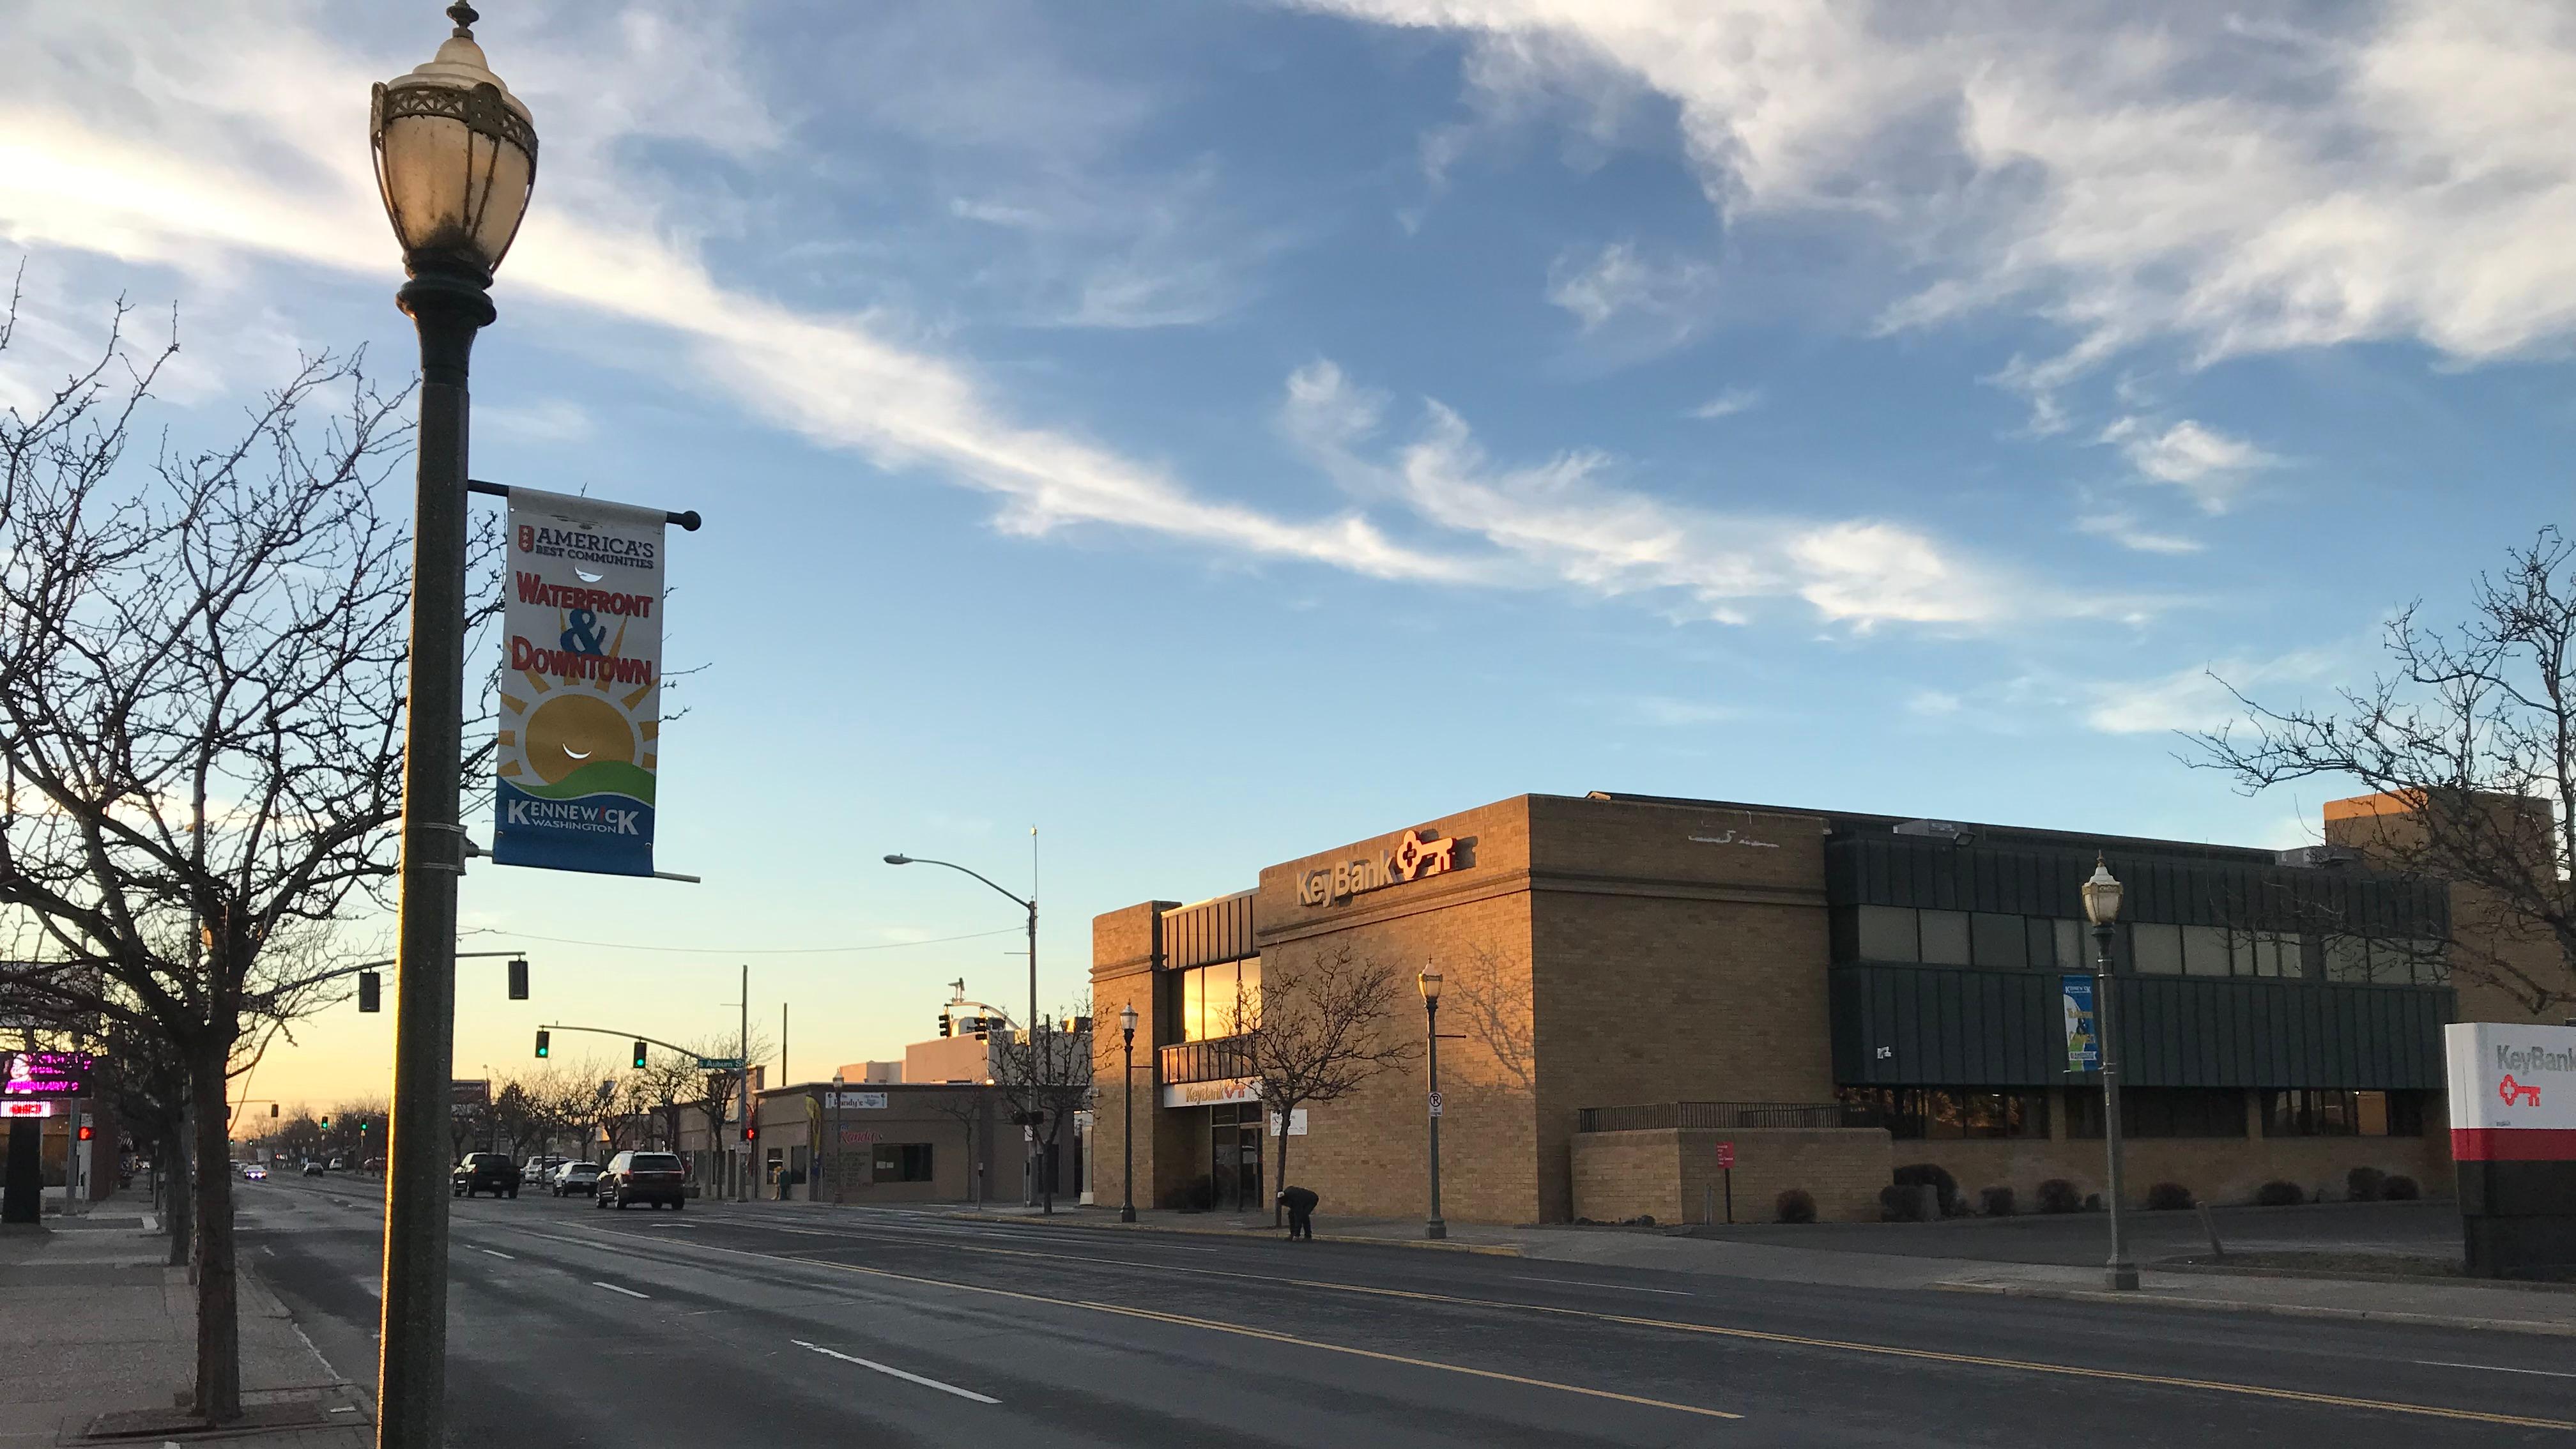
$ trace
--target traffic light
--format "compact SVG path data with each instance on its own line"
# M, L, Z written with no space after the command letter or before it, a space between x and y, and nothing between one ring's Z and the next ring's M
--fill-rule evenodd
M988 1030L992 1023L992 1018L979 1016L968 1019L968 1025L972 1028L975 1038L979 1040L988 1040Z
M327 1130L331 1127L331 1120L330 1116L327 1112L320 1118L320 1128Z
M374 971L361 971L358 976L358 1010L362 1013L381 1013L381 974Z
M535 1047L535 1056L541 1059L550 1057L550 1033L546 1030L540 1029L536 1032Z
M512 1000L525 1000L529 998L529 967L525 958L513 958L508 963L508 997Z
M757 1127L753 1124L746 1124L742 1129L742 1138L747 1143L753 1143L757 1141Z
M943 1038L948 1038L952 1036L953 1027L951 1014L943 1011L938 1018L938 1037Z
M84 1122L77 1130L77 1140L84 1142L92 1141L94 1134L93 1126Z
M643 1069L647 1063L647 1043L639 1039L633 1042L632 1064L635 1069Z
M272 1102L270 1104L271 1110L269 1116L274 1119L280 1116L279 1104Z
M358 1129L363 1141L371 1131L371 1122L363 1118L358 1125Z

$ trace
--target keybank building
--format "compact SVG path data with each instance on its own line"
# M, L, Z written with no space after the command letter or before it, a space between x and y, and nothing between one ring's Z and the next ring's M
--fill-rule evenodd
M1279 1124L1250 1100L1239 1003L1284 1010L1324 961L1391 968L1407 989L1376 1031L1424 1036L1416 972L1438 968L1443 1204L1447 1217L1481 1221L1700 1220L1729 1189L1737 1219L1769 1219L1779 1192L1802 1189L1826 1218L1872 1219L1896 1167L1934 1162L1968 1194L2008 1186L2025 1212L2053 1179L2089 1196L2103 1189L2101 1081L2070 1058L2066 977L2095 965L2079 885L2102 860L2126 887L2112 942L2130 1193L2171 1181L2209 1202L2249 1201L2266 1182L2337 1200L2356 1166L2411 1180L2428 1197L2450 1192L2441 1028L2454 1020L2529 1020L2506 995L2454 977L2453 886L2376 869L2365 844L2402 805L2376 796L2327 806L2324 846L2288 852L1682 798L1522 795L1262 868L1249 889L1193 904L1151 899L1094 920L1094 1019L1139 1014L1131 1103L1121 1101L1119 1037L1099 1034L1095 1200L1121 1200L1126 1108L1134 1110L1134 1199L1143 1206L1256 1207L1267 1202L1283 1128L1291 1177L1343 1214L1408 1216L1425 1209L1429 1114L1423 1058Z

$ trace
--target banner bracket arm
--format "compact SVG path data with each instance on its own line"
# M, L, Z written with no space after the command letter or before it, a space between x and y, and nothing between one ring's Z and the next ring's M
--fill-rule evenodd
M698 531L701 527L702 519L695 509L683 512L665 512L663 516L665 523L678 526L687 531ZM478 479L468 479L467 486L469 493L506 498L510 495L509 486Z

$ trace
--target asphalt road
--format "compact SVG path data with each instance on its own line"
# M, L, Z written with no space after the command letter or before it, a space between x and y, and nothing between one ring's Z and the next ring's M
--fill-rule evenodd
M585 1201L532 1197L455 1202L450 1331L451 1443L469 1445L1267 1446L2074 1445L2576 1445L2576 1352L2568 1339L1916 1292L1889 1293L1371 1246L1233 1240L965 1222L923 1213L695 1204L685 1211L597 1211ZM372 1383L380 1213L363 1184L285 1178L244 1192L244 1250L336 1369Z

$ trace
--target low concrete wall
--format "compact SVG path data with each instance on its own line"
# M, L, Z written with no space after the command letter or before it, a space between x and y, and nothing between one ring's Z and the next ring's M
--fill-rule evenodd
M1719 1143L1733 1144L1732 1196L1735 1222L1773 1221L1777 1195L1795 1187L1811 1194L1821 1221L1876 1221L1879 1215L1878 1192L1892 1180L1893 1160L1889 1135L1882 1129L1654 1129L1576 1134L1573 1146L1573 1204L1576 1217L1617 1222L1651 1214L1659 1224L1704 1222L1714 1191L1717 1217L1723 1221L1726 1177L1714 1164Z

